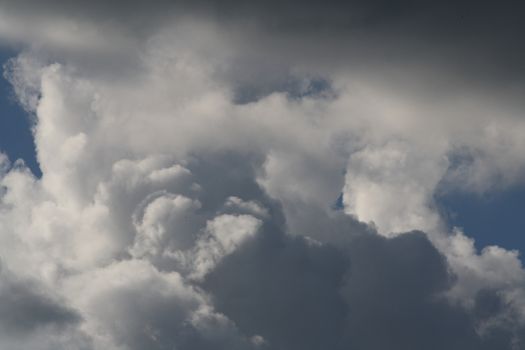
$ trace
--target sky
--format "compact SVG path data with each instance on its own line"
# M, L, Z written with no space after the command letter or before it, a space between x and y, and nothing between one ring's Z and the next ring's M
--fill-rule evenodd
M0 133L0 149L13 160L22 159L35 175L40 176L40 172L36 158L36 153L31 131L31 118L18 103L9 83L5 78L0 81L0 104L1 108ZM2 62L2 67L8 60L17 54L10 51L5 50L0 52L0 62Z
M476 247L480 250L489 245L497 245L509 249L517 249L520 253L520 259L524 260L522 254L525 250L525 243L522 236L524 219L523 214L523 208L525 208L525 188L522 186L517 186L503 191L484 196L468 194L453 194L437 199L442 206L448 221L450 225L461 227L475 239Z
M348 350L525 350L525 271L523 267L525 190L524 41L523 4L510 1L300 1L118 0L112 1L0 0L0 59L4 76L0 81L0 349L65 350L315 350L319 349Z

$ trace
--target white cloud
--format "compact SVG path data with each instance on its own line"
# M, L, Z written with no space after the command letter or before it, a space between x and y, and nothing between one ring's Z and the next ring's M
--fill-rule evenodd
M244 242L255 234L261 225L261 221L252 216L246 215L235 216L229 215L221 215L208 222L206 226L206 233L199 240L191 257L192 271L190 277L196 279L201 279L211 270L226 256L232 253Z

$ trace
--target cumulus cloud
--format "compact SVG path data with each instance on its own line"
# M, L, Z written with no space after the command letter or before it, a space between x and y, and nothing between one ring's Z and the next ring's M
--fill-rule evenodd
M3 262L0 274L0 332L2 336L1 346L6 348L17 349L31 348L38 349L48 349L73 347L77 349L89 349L91 344L87 335L78 328L82 318L79 312L74 309L63 300L57 298L53 291L47 289L40 281L15 275Z
M492 13L487 4L431 3L390 5L383 1L320 4L315 2L230 2L222 6L208 2L120 2L0 1L0 40L20 50L3 68L18 99L31 116L41 177L36 177L22 164L0 154L0 257L5 264L0 275L0 332L4 332L0 346L16 349L318 349L521 349L525 347L525 273L516 252L493 246L478 252L467 232L449 229L433 198L441 191L488 192L521 184L525 171L524 144L525 127L519 97L522 81L518 73L507 87L492 77L518 62L501 56L494 68L484 56L471 68L468 59L495 49L510 50L512 30L522 28L510 10L502 7ZM493 13L500 16L494 22L508 24L492 32L481 25ZM482 43L469 41L479 33Z

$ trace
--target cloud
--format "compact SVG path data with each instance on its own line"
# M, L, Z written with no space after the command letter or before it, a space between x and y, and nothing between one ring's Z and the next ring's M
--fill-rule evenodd
M423 347L461 349L510 349L523 341L521 325L507 310L515 310L513 306L505 305L502 297L486 289L479 290L474 307L464 307L447 299L446 292L456 284L456 278L446 260L420 231L388 239L377 235L363 234L347 244L329 245L311 242L300 237L283 236L269 230L244 249L229 256L205 279L203 287L214 295L217 308L232 318L241 329L250 332L257 330L271 348L314 349L325 346L335 349L359 348L370 349L417 349Z
M81 331L78 327L82 320L81 315L62 300L57 299L52 292L47 290L39 281L15 275L2 263L0 275L0 332L2 336L1 346L14 349L21 349L29 347L36 349L52 349L58 347L72 346L78 349L88 349L90 344L88 336Z
M323 4L312 2L229 3L219 6L204 1L190 6L185 2L118 2L0 1L1 37L21 50L4 68L21 105L33 116L33 130L42 177L38 179L19 163L0 157L0 255L11 272L0 276L0 307L8 310L0 318L0 327L19 330L27 340L23 348L48 349L273 349L522 349L525 317L525 275L517 253L493 246L476 252L473 240L456 228L450 232L433 199L439 191L489 192L522 183L525 166L519 73L507 88L491 75L511 68L504 57L493 70L485 57L468 69L472 55L512 46L509 34L515 19L505 7L493 12L482 2L473 10L467 2L390 5L382 1ZM509 25L492 32L482 25L493 14L507 18ZM11 349L20 337L14 332L6 342ZM464 44L478 34L484 42ZM488 75L478 75L478 66L489 69Z
M177 272L161 273L145 260L131 260L112 264L103 269L73 278L68 282L67 289L80 296L79 305L80 309L91 315L86 326L95 330L99 346L110 348L141 349L157 349L179 347L201 349L223 348L246 349L251 348L251 342L237 333L234 325L224 316L213 311L206 295L187 284Z
M49 325L59 327L67 326L69 324L74 324L80 321L79 315L72 310L47 296L41 290L37 283L32 283L16 277L4 268L2 270L2 303L0 307L4 316L2 319L2 327L4 331L13 332L29 332L41 326Z
M280 61L308 63L311 70L320 65L344 67L350 63L364 67L373 64L381 68L385 55L390 64L407 65L413 69L425 69L430 65L442 65L448 71L454 71L454 78L465 77L476 82L499 83L509 86L508 81L524 81L520 66L525 50L514 34L523 31L523 24L519 15L524 8L521 4L511 1L495 4L489 1L426 1L420 2L402 1L395 4L384 0L370 1L354 0L304 1L299 4L295 0L277 1L229 1L218 3L206 0L192 1L181 0L173 1L160 0L148 1L71 1L49 0L39 1L29 0L19 1L5 0L1 3L4 13L2 34L11 40L22 40L40 46L52 44L56 48L65 48L60 58L80 48L89 58L83 62L89 65L104 62L97 59L97 53L104 52L132 51L161 27L192 17L233 29L231 35L257 37L257 41L248 40L246 46L255 51L252 58L266 56L261 64L274 64ZM115 71L131 58L124 55L117 55L120 66L107 62Z

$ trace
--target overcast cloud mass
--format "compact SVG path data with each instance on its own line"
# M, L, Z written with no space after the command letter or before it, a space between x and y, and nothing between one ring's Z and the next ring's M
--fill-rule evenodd
M18 101L31 119L41 177L34 176L24 163L0 154L0 349L27 350L320 350L505 350L525 350L525 273L517 251L491 246L476 250L472 233L450 225L435 199L440 193L490 194L524 184L525 174L524 58L525 53L523 5L508 1L247 1L116 1L0 0L0 45L17 52L2 68Z

